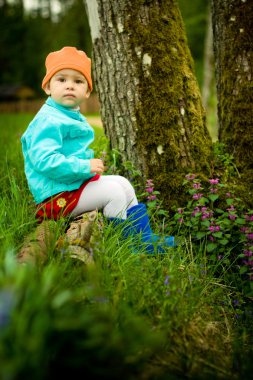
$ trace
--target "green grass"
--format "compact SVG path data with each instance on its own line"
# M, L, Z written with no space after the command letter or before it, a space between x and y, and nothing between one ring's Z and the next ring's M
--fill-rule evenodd
M66 376L108 379L157 379L239 379L249 377L252 371L251 359L252 313L235 307L235 299L242 303L236 288L227 283L225 274L217 279L212 269L207 267L205 257L205 247L201 246L196 250L188 240L184 246L169 250L163 255L148 255L143 252L133 253L130 248L131 240L121 240L119 230L106 225L102 230L97 228L94 241L92 246L96 263L95 268L87 268L82 262L71 259L56 251L52 240L48 261L42 266L34 267L17 265L15 258L25 236L34 229L34 205L24 177L20 141L20 137L33 115L1 115L0 128L0 139L2 146L0 158L1 177L0 190L0 379L54 379L61 369ZM92 144L97 156L106 148L107 142L102 130L98 127L96 143ZM55 227L55 239L63 232L63 227L59 221Z

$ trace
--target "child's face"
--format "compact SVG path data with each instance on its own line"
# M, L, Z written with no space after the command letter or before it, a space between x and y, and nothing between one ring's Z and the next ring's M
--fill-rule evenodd
M75 70L71 69L64 69L57 72L50 80L46 85L45 90L46 94L51 96L54 101L63 106L71 108L74 108L80 105L82 101L88 98L90 94L87 81L83 74Z

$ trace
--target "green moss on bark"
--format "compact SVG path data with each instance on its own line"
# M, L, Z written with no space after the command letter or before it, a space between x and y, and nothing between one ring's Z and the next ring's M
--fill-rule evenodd
M246 203L253 205L252 196L253 187L252 183L253 173L253 157L252 153L253 135L253 110L252 106L253 102L252 80L253 76L253 51L252 36L253 14L253 2L247 1L235 0L229 4L225 4L220 0L213 3L216 26L213 30L217 31L215 37L216 47L215 51L217 66L216 72L217 76L218 111L220 127L219 134L220 141L225 144L229 153L233 155L236 166L241 175L232 180L237 183L240 194Z
M153 179L165 202L168 206L180 202L183 196L182 187L182 181L185 174L191 171L208 173L211 150L211 139L205 124L205 116L201 101L200 91L194 73L193 61L189 50L182 20L177 4L174 0L160 2L160 6L154 5L147 1L134 0L129 4L131 17L127 25L133 50L138 55L139 69L139 83L140 103L137 111L138 129L138 139L139 149L144 155L147 162L145 177ZM143 66L143 58L145 54L151 59L151 65ZM158 147L161 147L162 153L157 155Z

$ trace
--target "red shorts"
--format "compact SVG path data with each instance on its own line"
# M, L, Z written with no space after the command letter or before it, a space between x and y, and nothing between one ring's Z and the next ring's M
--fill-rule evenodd
M41 203L37 205L36 214L36 218L41 222L46 219L52 219L56 220L67 215L71 213L76 206L79 200L81 194L83 190L89 182L95 181L99 179L101 175L97 174L82 184L80 188L76 190L63 192L57 194L47 199Z

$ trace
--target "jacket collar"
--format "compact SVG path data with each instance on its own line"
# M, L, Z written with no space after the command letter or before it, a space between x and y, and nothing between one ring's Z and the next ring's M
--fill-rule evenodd
M80 110L79 108L75 110L73 109L68 108L61 105L56 102L50 97L48 97L47 101L46 99L46 104L49 106L53 107L64 113L65 115L74 119L81 120L83 120L83 118L81 114L80 115Z

